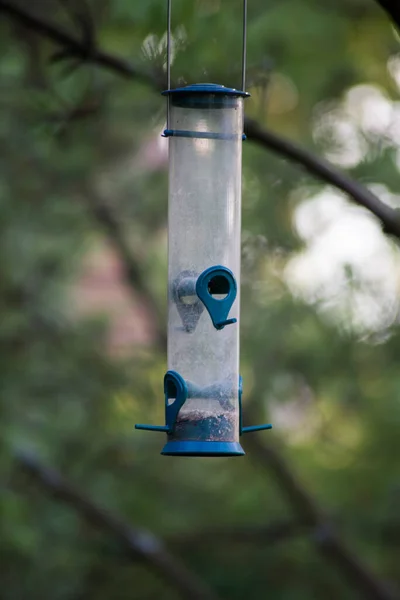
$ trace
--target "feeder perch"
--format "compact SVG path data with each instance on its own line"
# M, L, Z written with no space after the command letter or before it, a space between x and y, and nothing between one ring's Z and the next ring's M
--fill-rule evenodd
M243 127L243 101L249 95L245 90L246 0L244 6L242 91L210 83L194 84L170 90L170 38L171 4L168 0L168 89L163 93L167 98L167 126L163 135L169 138L168 287L168 371L164 378L165 426L136 425L137 429L166 432L168 440L161 453L165 455L198 456L236 456L245 454L238 440L243 433L272 428L270 424L243 428L241 404L242 382L239 371L240 232L241 224L241 174Z

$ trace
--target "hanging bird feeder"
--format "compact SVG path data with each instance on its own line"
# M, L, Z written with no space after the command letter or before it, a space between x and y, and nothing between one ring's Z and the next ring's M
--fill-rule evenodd
M168 370L164 378L165 412L165 426L136 425L137 429L167 432L167 442L162 451L163 455L204 456L235 456L245 454L238 440L243 433L272 428L270 424L243 428L241 406L242 382L239 371L240 230L241 226L241 172L243 129L243 101L249 95L245 90L246 16L246 0L243 5L242 91L215 84L195 84L170 90L170 54L171 0L168 0L168 26L167 59L168 89L163 93L167 98L167 127L163 135L169 138L168 291Z

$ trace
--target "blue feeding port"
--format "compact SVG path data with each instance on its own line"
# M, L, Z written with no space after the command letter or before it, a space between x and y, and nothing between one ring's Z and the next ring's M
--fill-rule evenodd
M273 428L271 424L267 424L247 427L242 427L242 378L239 376L238 387L239 429L237 431L234 407L229 399L232 395L231 382L227 381L202 388L184 380L177 372L169 371L164 378L165 414L166 426L136 424L136 429L146 430L167 433L168 440L161 453L165 455L188 456L241 456L245 454L237 438L245 433ZM221 408L212 414L207 413L202 406L197 410L186 409L193 399L204 400L217 398Z
M229 313L237 295L237 286L235 278L232 272L225 267L218 265L207 269L198 277L196 284L196 294L205 306L216 329L220 330L227 326L237 322L237 318L228 318Z
M161 452L165 455L196 456L241 455L245 454L237 440L235 407L231 400L234 395L234 390L230 389L233 382L227 380L204 388L200 387L189 382L185 382L187 393L186 403L179 412L175 423L171 423L167 444ZM211 410L205 410L205 403L209 406L216 398L220 406ZM166 395L166 410L168 410L168 404L169 400Z

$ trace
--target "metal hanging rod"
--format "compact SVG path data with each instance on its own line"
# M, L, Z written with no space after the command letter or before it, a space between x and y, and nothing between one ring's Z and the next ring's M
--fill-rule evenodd
M171 86L171 16L172 0L168 0L167 7L167 89L169 90ZM170 115L170 98L168 94L167 99L167 119L166 128L169 129Z
M247 41L247 0L243 0L243 29L242 52L242 86L241 90L245 92L246 78L246 63Z
M247 0L243 0L243 28L242 51L242 69L241 90L245 92L246 78L246 59L247 37ZM167 88L169 91L171 84L171 22L172 0L167 0ZM167 129L169 129L170 105L169 94L167 97Z

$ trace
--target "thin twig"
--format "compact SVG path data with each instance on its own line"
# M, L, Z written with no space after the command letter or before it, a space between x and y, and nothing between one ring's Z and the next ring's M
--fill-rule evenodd
M132 527L120 518L95 503L79 491L64 477L56 470L43 465L39 459L32 453L20 453L16 458L17 464L26 472L43 488L57 499L73 508L92 526L102 530L114 537L129 556L136 560L139 558L145 561L150 568L157 572L175 588L179 590L182 598L197 600L217 600L217 596L201 579L167 551L160 539L148 531Z
M152 323L155 341L159 349L164 351L166 347L166 334L164 329L161 324L161 317L159 308L149 287L145 274L135 259L127 241L123 227L112 208L100 199L96 197L92 191L88 190L84 194L86 203L91 214L97 222L103 229L118 254L123 269L126 282L134 294L139 294L145 301L146 307L150 312L152 316Z
M300 164L317 177L340 189L350 196L357 204L366 208L374 214L382 223L384 232L395 236L400 239L400 220L397 211L380 201L378 197L365 187L334 167L327 161L297 146L292 142L277 134L265 129L250 119L245 118L245 128L248 138L292 161ZM51 23L42 17L35 16L7 0L0 0L0 10L21 23L69 50L71 54L83 58L129 78L135 78L153 86L157 89L161 89L163 84L162 79L149 72L142 71L134 67L122 59L95 48L91 49L89 53L85 45L77 39Z

